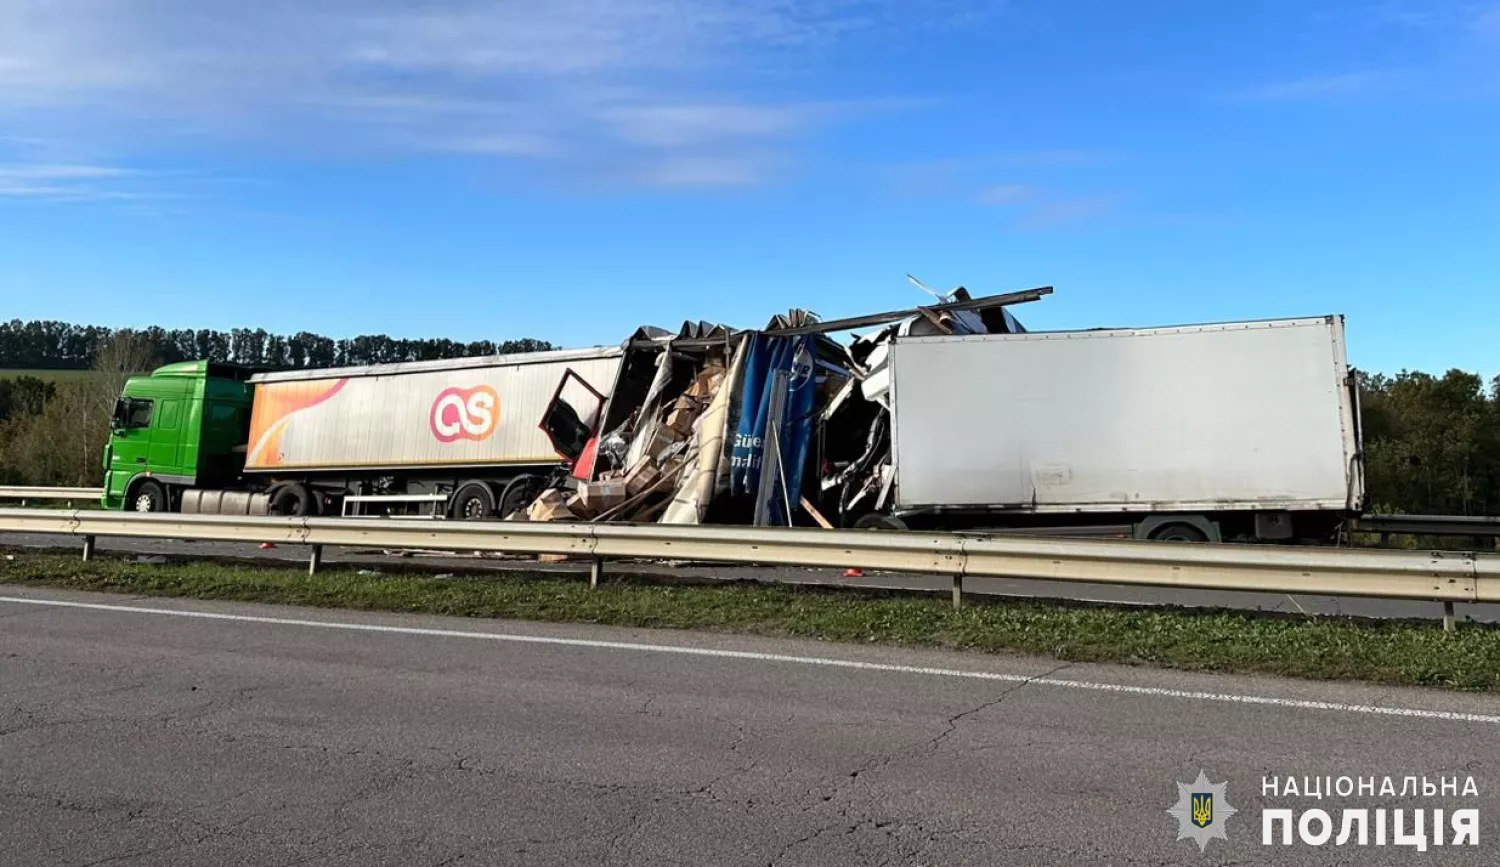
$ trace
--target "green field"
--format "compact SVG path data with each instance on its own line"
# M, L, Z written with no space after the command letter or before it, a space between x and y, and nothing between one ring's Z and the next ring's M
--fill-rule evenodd
M95 371L88 369L55 370L47 369L24 369L0 368L0 379L7 379L28 376L51 382L62 382L89 378L95 376Z

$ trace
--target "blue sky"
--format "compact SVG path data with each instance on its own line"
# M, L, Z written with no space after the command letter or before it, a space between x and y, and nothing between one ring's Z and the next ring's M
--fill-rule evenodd
M1032 329L1156 324L1346 312L1353 361L1364 368L1500 371L1500 2L1117 2L1113 0L553 0L548 3L463 0L260 0L6 0L0 17L0 316L101 323L482 338L542 337L568 346L615 342L638 324L710 319L751 326L792 305L832 317L923 302L902 275L985 293L1054 284L1056 295L1016 312Z

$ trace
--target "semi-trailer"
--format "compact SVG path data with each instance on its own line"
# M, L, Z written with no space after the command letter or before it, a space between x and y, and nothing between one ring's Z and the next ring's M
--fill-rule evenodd
M593 432L621 366L622 348L599 348L326 369L261 372L203 361L172 364L128 380L114 412L111 440L104 453L104 507L136 510L289 515L408 513L477 519L507 514L530 500L553 473L577 456L579 429Z

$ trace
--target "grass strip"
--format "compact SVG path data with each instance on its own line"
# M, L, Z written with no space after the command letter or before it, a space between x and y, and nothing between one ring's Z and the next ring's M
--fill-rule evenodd
M1448 634L1435 622L1372 621L1325 617L1277 617L1234 612L1089 606L1059 602L973 599L974 603L953 611L946 598L906 593L736 583L700 584L608 583L593 591L580 578L541 573L469 574L450 577L408 572L371 573L331 566L309 578L301 568L197 562L149 564L105 557L85 564L74 555L17 553L0 563L0 583L81 590L473 617L719 631L837 641L1045 655L1062 660L1161 666L1185 670L1260 673L1315 679L1334 679L1500 692L1500 629L1470 624Z

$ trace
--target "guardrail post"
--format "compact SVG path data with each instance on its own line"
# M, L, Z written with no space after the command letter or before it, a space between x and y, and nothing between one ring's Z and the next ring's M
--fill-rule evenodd
M1443 602L1444 608L1443 627L1445 631L1450 632L1456 631L1456 619L1454 603L1450 601Z
M952 577L952 605L954 609L958 609L962 607L963 581L962 573L955 573Z
M93 559L95 548L95 537L91 535L85 535L83 538L82 560L87 563Z
M310 552L308 564L308 576L315 575L321 563L322 557L322 545L315 544L310 547Z
M590 589L597 588L602 575L603 565L603 559L599 557L595 557L591 559L590 568Z

